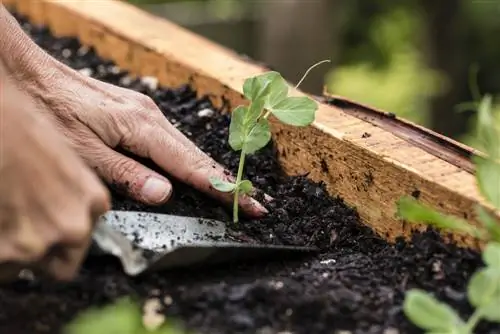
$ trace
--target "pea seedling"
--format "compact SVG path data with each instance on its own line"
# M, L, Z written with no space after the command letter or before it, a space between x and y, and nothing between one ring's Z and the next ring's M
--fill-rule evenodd
M483 226L476 227L457 217L444 215L419 203L411 198L403 198L398 203L398 211L400 216L411 222L422 222L443 229L451 229L466 233L487 242L482 258L486 266L473 274L467 288L467 294L470 304L475 307L475 311L466 322L449 306L437 300L429 294L418 289L410 290L406 296L403 308L406 315L414 324L430 333L470 334L482 319L500 323L500 312L497 307L500 303L500 223L482 207L477 206L477 215ZM493 206L496 210L500 210L500 165L497 161L500 157L500 132L495 128L491 113L491 96L485 96L479 104L478 117L478 136L488 158L475 158L477 184L482 194Z
M318 107L317 103L307 96L293 97L288 95L288 84L278 72L271 71L245 80L243 87L244 96L251 102L248 106L239 106L232 111L228 142L234 151L241 151L236 179L234 183L215 178L210 178L211 185L220 192L234 192L233 213L233 222L238 223L238 199L241 194L250 194L254 188L250 180L242 180L246 154L252 154L266 146L271 139L271 134L268 117L272 114L283 123L294 126L308 126L315 120L315 113ZM312 68L326 61L322 61L310 67L296 86L297 88Z

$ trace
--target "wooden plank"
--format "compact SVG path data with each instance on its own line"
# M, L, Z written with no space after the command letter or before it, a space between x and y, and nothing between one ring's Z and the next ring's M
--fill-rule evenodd
M421 201L443 212L465 217L478 224L473 214L475 205L479 203L492 212L492 208L484 204L476 186L474 176L470 171L470 159L451 147L473 152L462 145L454 145L433 142L432 151L426 146L419 145L411 135L402 136L401 132L377 122L365 119L344 105L333 106L321 102L314 125L306 128L295 128L272 121L272 130L280 161L286 172L290 174L308 174L311 179L325 182L331 195L339 195L349 204L356 207L363 221L388 240L392 241L398 236L409 236L412 226L397 220L395 203L401 196L418 194ZM41 0L34 2L30 0L7 0L6 2L34 20L48 25L56 35L76 35L84 43L95 48L100 55L113 60L121 67L135 74L157 76L162 85L175 86L189 82L197 91L199 95L209 94L218 107L228 102L232 107L246 102L242 94L242 84L246 78L264 72L266 68L168 21L155 17L128 4L115 0L86 1L82 0L65 1ZM473 239L454 236L455 241L473 247L482 246ZM296 96L304 93L294 90ZM445 155L437 153L439 148Z

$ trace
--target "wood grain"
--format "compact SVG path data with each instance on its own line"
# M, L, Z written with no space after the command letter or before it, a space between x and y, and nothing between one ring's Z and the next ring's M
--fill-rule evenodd
M475 224L474 207L479 204L484 206L492 213L492 208L485 204L477 189L474 176L465 165L470 166L469 158L459 157L464 165L452 163L453 151L448 150L445 157L416 144L411 135L405 137L393 129L365 119L348 108L320 103L314 125L304 128L295 128L272 121L272 130L281 163L287 173L294 175L307 173L312 180L324 181L330 194L340 196L350 205L356 207L363 221L387 240L392 241L399 236L408 237L415 226L407 224L397 219L395 202L403 195L416 195L423 202L443 212L465 217ZM93 46L100 55L113 60L121 67L139 75L157 76L162 85L173 86L190 83L200 96L209 94L217 107L227 102L232 107L246 102L242 95L242 84L246 78L264 72L266 68L168 21L155 17L128 4L115 0L88 1L84 0L64 1L38 0L3 0L6 4L16 8L35 22L47 24L57 36L77 36L86 45ZM479 247L483 246L472 238L453 235L453 239L464 245ZM304 93L293 91L297 96Z

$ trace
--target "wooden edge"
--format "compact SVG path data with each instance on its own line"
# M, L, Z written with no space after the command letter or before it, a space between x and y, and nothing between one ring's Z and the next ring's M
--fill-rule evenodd
M398 117L393 113L384 111L367 106L340 96L328 93L325 89L321 102L340 108L348 114L382 128L392 133L402 139L411 143L427 152L471 173L475 173L475 167L472 161L472 157L477 156L485 156L481 152L461 143L433 131L422 126Z
M498 217L499 213L484 203L477 189L474 176L462 166L453 164L406 139L399 137L393 130L359 118L344 108L320 103L314 125L303 128L294 128L272 120L272 131L280 162L289 175L306 174L314 181L324 181L330 194L340 196L350 205L357 209L363 222L389 241L394 241L397 236L408 237L412 231L423 227L399 221L396 216L396 201L403 196L412 195L439 211L468 219L474 224L478 224L474 212L475 206L479 204ZM267 69L229 50L168 21L154 16L126 3L116 0L87 1L83 0L64 1L42 0L3 0L6 4L15 7L18 12L28 16L33 22L47 25L56 36L77 36L82 43L93 47L102 56L116 62L120 67L138 75L155 76L163 86L174 86L189 83L200 96L209 95L216 106L220 107L227 103L231 107L247 103L242 94L242 86L245 78L265 72ZM477 240L455 234L444 238L474 248L483 247Z

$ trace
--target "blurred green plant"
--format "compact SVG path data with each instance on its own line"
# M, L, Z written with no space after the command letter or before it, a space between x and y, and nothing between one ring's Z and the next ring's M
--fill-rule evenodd
M98 308L98 307L91 308L78 314L64 329L63 334L186 334L187 332L181 328L179 324L170 320L166 320L159 326L153 329L149 329L144 325L143 314L139 305L136 301L129 297L124 297L113 304Z
M367 43L372 45L371 49L362 48L358 51L364 53L370 52L368 58L364 57L355 62L335 68L327 77L327 86L330 91L381 109L395 112L399 116L420 124L427 125L429 108L427 104L428 99L446 88L447 83L439 73L428 69L415 42L420 39L422 26L421 17L406 8L398 8L388 11L374 20L367 28L370 33ZM383 59L383 61L374 61L374 59Z
M460 218L443 214L424 205L409 197L404 197L398 203L398 215L411 223L424 223L442 229L456 230L473 236L487 242L482 255L485 266L473 274L467 286L467 295L470 303L476 310L466 322L461 318L456 311L436 299L431 295L419 289L413 289L407 292L403 308L406 315L414 324L430 333L471 334L482 319L500 323L500 312L497 307L500 303L500 222L482 207L478 205L476 209L477 217L483 226L477 227ZM480 192L496 211L500 213L500 127L492 121L492 99L491 95L485 95L477 105L478 111L476 133L476 139L486 156L473 158L476 168L476 179Z

